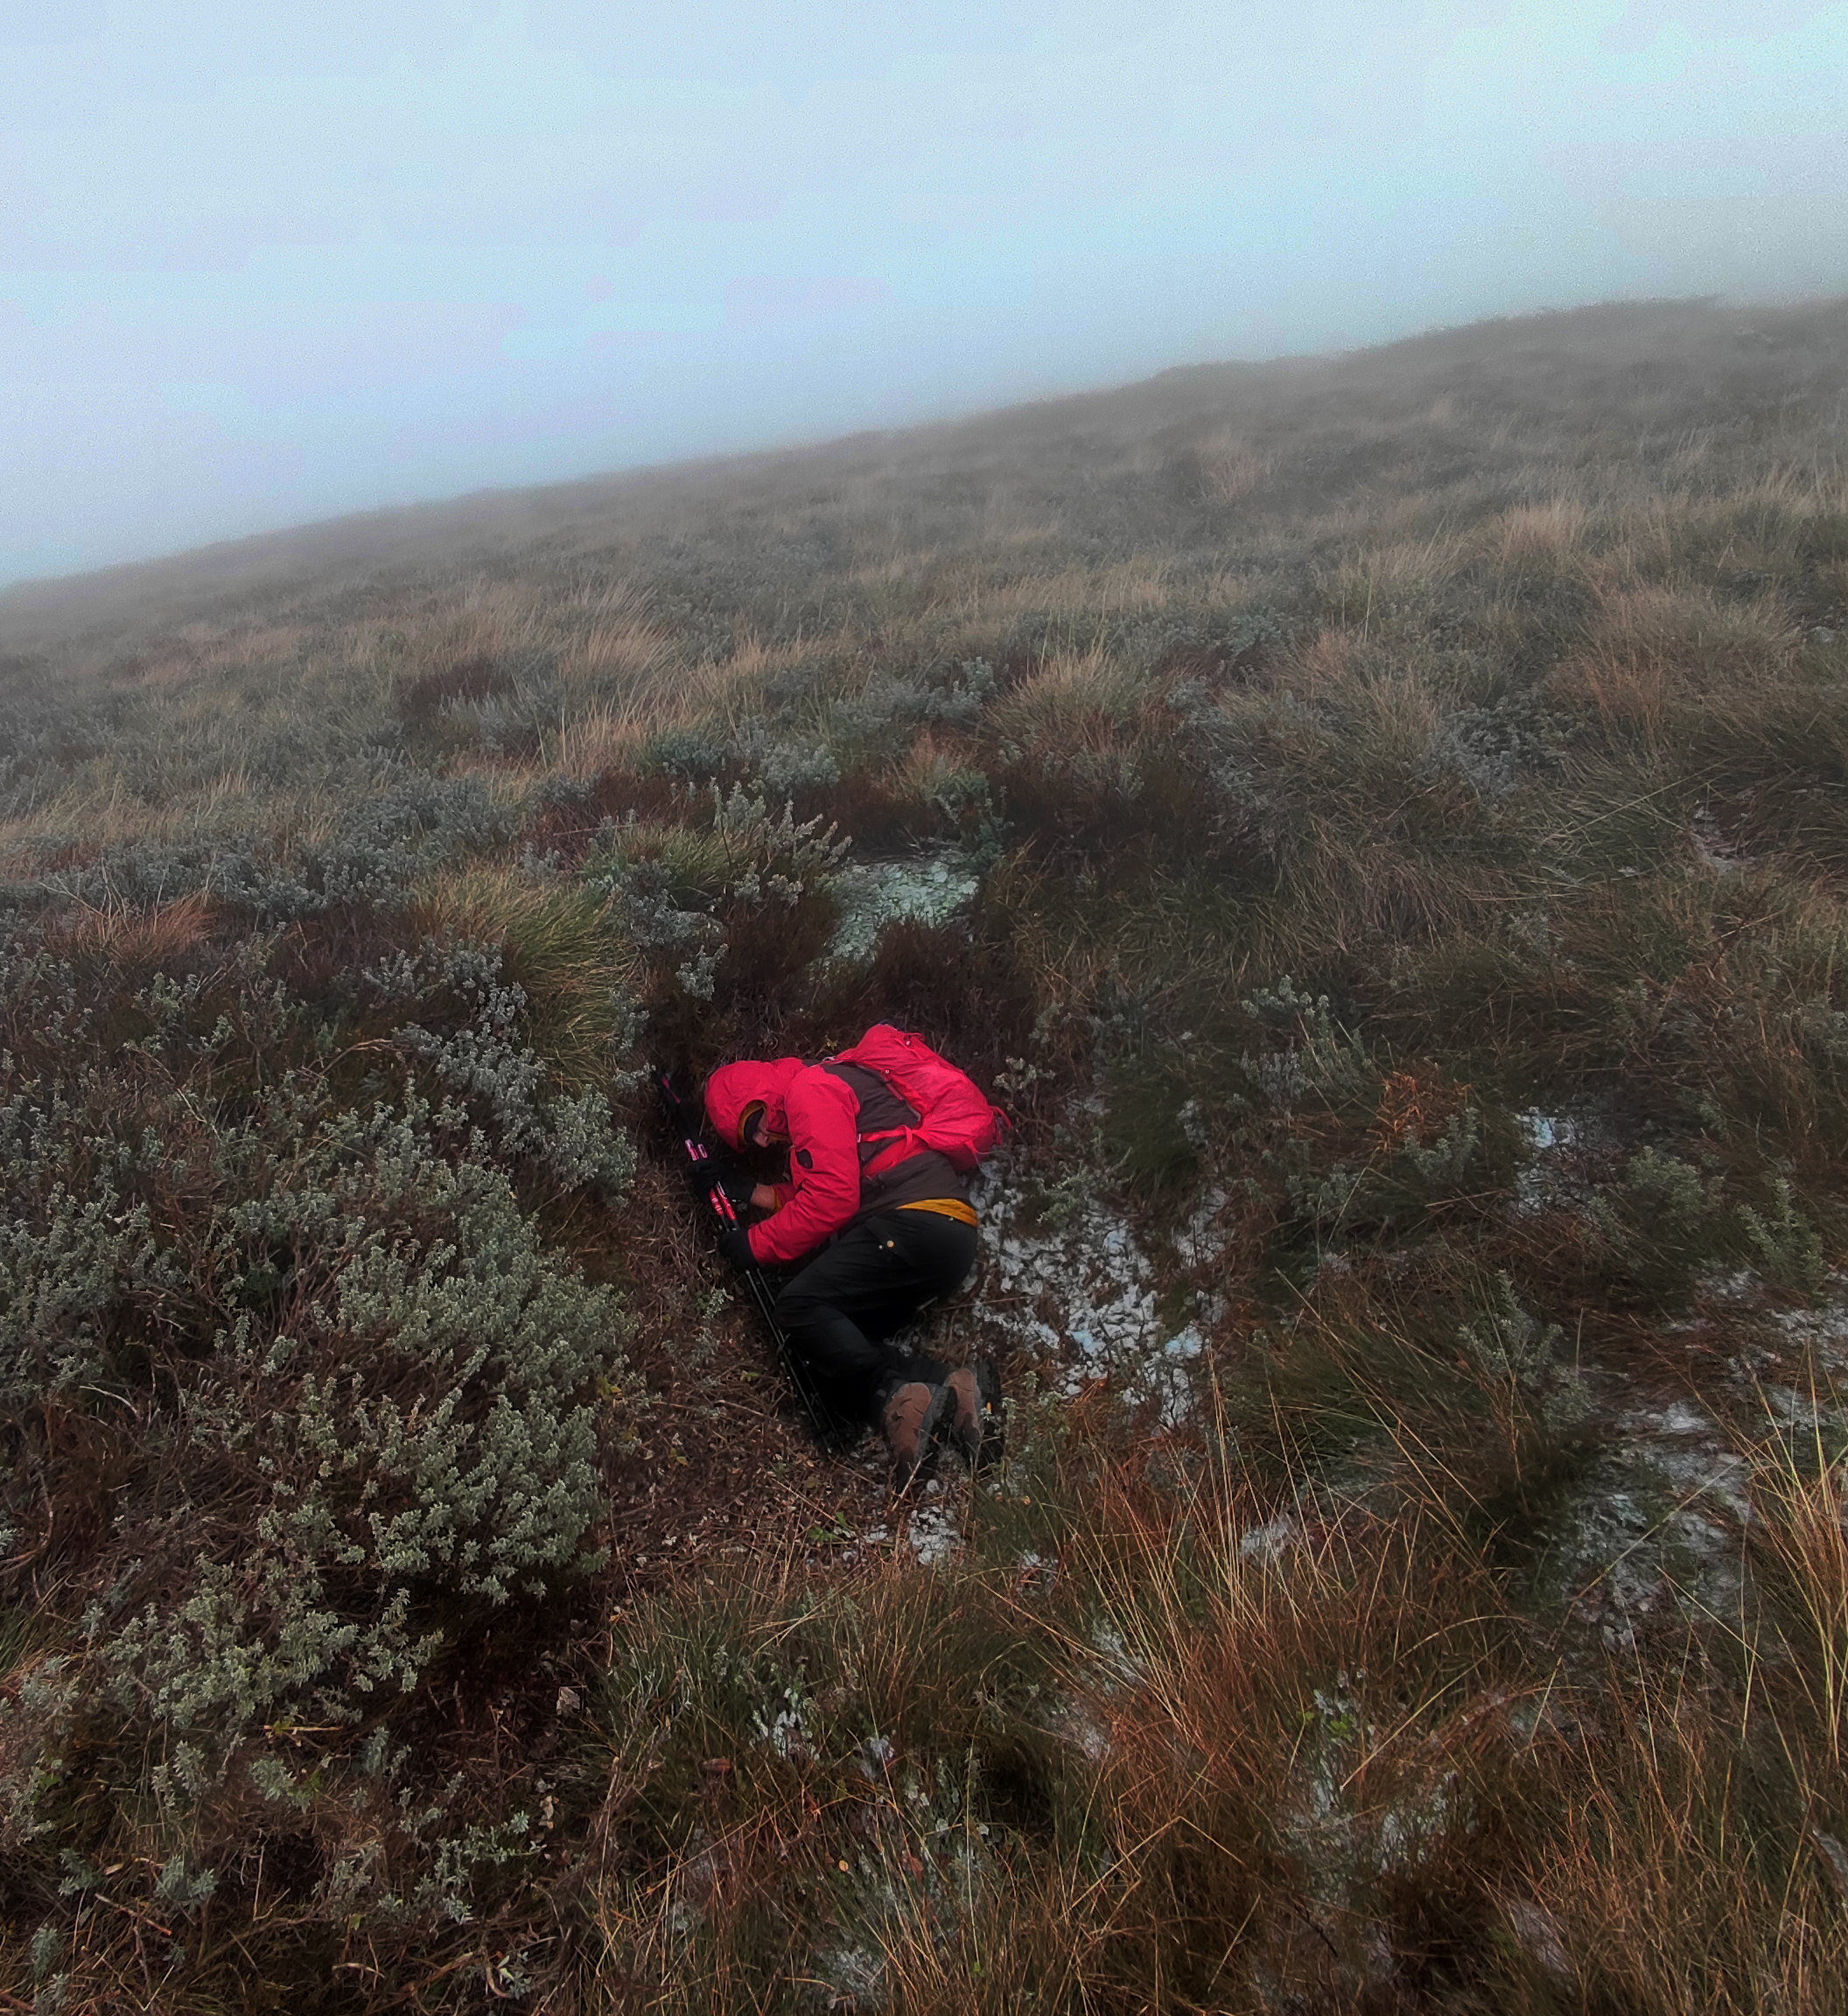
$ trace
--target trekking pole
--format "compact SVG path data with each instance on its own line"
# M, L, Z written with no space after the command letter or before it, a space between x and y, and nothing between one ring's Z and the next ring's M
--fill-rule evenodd
M702 1115L675 1089L669 1071L657 1067L652 1074L669 1131L684 1158L683 1168L714 1236L741 1227L740 1200L747 1201L753 1184L748 1172L731 1156L715 1155L700 1138ZM822 1399L808 1370L794 1352L774 1314L775 1294L761 1267L754 1264L737 1274L754 1306L817 1438L827 1444L839 1441L843 1426Z

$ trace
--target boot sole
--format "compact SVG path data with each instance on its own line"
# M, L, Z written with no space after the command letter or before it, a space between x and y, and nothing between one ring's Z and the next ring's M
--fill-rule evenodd
M894 1456L892 1469L894 1488L901 1492L910 1488L932 1465L949 1430L948 1419L953 1398L946 1387L934 1387L924 1418L919 1427L918 1456L914 1462Z
M991 1361L985 1358L975 1362L976 1398L975 1418L966 1432L953 1418L945 1438L953 1445L972 1473L979 1470L998 1459L1003 1451L1004 1420L1001 1409L1001 1388L998 1372Z

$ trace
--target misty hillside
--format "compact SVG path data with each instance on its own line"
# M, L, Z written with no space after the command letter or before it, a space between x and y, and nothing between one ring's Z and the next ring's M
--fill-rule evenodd
M1055 540L1098 557L1147 549L1208 561L1266 527L1300 530L1302 518L1418 493L1473 514L1507 503L1584 464L1634 459L1644 481L1694 452L1709 463L1744 446L1813 458L1841 374L1842 316L1835 305L1746 310L1677 303L1603 307L1450 330L1348 356L1182 368L1123 390L1049 402L932 429L857 437L842 443L354 517L140 565L0 592L0 635L13 652L96 645L175 623L230 619L251 606L329 620L357 592L405 590L430 572L511 570L528 582L579 564L674 573L713 541L721 543L734 598L713 612L765 625L783 608L738 598L747 558L835 578L844 557L799 543L837 540L854 556L913 541L952 553Z
M0 2005L45 2009L539 2009L1838 2011L1848 2002L1848 304L1608 306L1454 330L1347 357L1211 367L931 429L358 518L0 596ZM923 1031L1008 1109L1014 1132L981 1182L982 1262L929 1324L937 1349L996 1363L1009 1396L1005 1454L892 1494L879 1446L818 1446L668 1158L645 1069L838 1049L880 1018Z

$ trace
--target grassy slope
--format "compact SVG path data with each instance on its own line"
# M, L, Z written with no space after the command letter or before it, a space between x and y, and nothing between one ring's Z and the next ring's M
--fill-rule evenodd
M1346 359L1204 369L948 428L352 522L0 598L1 1402L12 1480L0 1503L0 1994L176 2007L719 2005L933 2007L1835 2008L1843 2001L1848 1563L1830 1340L1848 1099L1848 493L1839 466L1848 309L1611 308L1446 332ZM1040 1264L1076 1263L1099 1196L1139 1228L1166 1327L1203 1339L1180 1426L1123 1380L1018 1405L1008 1463L957 1506L968 1545L947 1565L916 1566L866 1466L807 1451L737 1310L717 1297L622 1079L647 1043L695 1070L743 1050L822 1049L883 1013L920 1026L1006 1092L1021 1124L1008 1195ZM829 823L862 860L953 846L983 878L967 923L895 928L857 966L819 962L838 909ZM952 1321L1007 1351L1022 1396L1071 1387L1071 1311L994 1274ZM1631 1450L1677 1432L1693 1467Z

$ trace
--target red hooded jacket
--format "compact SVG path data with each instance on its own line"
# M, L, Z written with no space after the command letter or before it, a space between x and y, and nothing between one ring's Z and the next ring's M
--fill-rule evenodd
M704 1098L707 1116L720 1138L732 1147L742 1147L745 1116L760 1101L766 1132L789 1139L791 1180L771 1215L748 1228L752 1253L763 1264L786 1264L810 1253L864 1210L915 1196L965 1196L966 1183L944 1158L928 1151L900 1166L875 1186L880 1195L870 1196L862 1179L861 1099L840 1066L811 1065L792 1056L772 1060L743 1060L718 1068L708 1081ZM853 1070L850 1074L882 1092L873 1074Z

